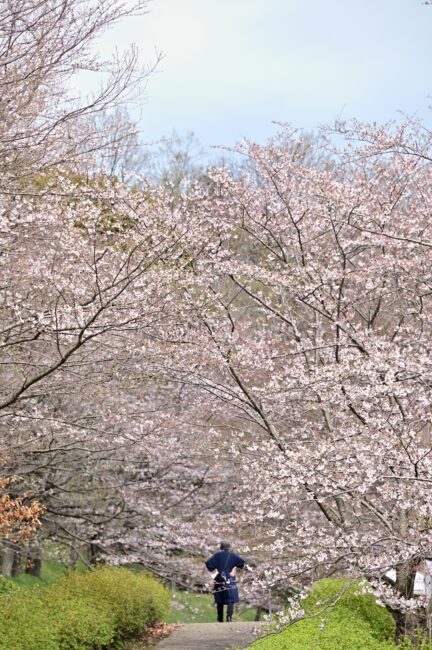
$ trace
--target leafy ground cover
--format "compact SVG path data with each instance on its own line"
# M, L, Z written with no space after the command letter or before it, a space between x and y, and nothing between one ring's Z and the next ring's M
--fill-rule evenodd
M420 641L417 646L405 638L397 647L394 642L395 626L394 619L386 609L378 604L372 594L362 593L358 584L349 585L345 580L321 580L315 584L310 594L302 603L306 618L288 627L282 632L269 635L250 646L251 650L307 650L390 650L410 650L417 647L423 650L432 650L432 646L426 641Z

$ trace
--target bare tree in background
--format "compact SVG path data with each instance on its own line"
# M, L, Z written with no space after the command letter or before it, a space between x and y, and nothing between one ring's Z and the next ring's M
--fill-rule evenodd
M90 118L102 111L110 110L142 91L152 67L144 67L140 64L137 47L132 46L122 54L114 53L110 60L103 61L93 51L95 39L107 29L125 17L144 12L147 5L147 0L128 1L108 0L101 2L89 0L6 0L0 9L0 191L8 194L24 190L28 180L44 170L90 155L110 142L95 129ZM94 73L96 90L88 98L77 97L71 90L76 75L83 72ZM124 136L115 132L113 139Z

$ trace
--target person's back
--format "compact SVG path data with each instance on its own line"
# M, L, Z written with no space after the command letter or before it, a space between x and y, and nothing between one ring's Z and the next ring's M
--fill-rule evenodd
M239 596L237 587L236 570L241 569L245 566L245 561L241 557L230 550L231 546L229 542L221 542L219 551L206 561L206 567L211 572L218 571L214 581L214 596L217 607L217 620L223 623L223 611L224 605L227 605L227 623L232 620L233 611L235 603L239 602Z

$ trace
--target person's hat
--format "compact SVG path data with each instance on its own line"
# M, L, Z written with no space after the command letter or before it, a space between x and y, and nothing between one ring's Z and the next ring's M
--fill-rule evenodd
M220 549L223 550L227 550L231 548L231 543L228 541L222 541L220 544Z

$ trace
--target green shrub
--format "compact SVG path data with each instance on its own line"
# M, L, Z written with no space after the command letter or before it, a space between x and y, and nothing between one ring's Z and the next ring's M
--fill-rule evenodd
M56 584L32 589L15 591L0 595L0 650L96 650L100 648L117 647L122 640L138 635L150 624L165 617L169 608L170 594L160 583L150 576L116 568L102 568L86 574L78 573L68 574Z
M42 601L44 611L50 612L52 625L56 631L56 637L59 649L64 650L85 650L111 645L115 634L115 618L111 613L109 603L105 601L99 602L95 599L88 598L85 594L75 597L59 585L59 587L50 587L44 590Z
M125 638L139 635L144 631L145 627L167 616L170 606L170 593L151 576L114 567L107 569L100 569L87 576L80 574L72 574L58 583L75 598L87 598L95 602L108 604L114 617L116 632L116 638Z
M52 621L52 613L43 611L42 589L35 589L0 597L0 648L15 650L31 649L36 650L58 650L58 646L55 642L56 638L56 631Z
M372 594L362 594L358 583L350 584L343 580L321 580L315 584L310 594L303 602L306 619L294 624L279 634L270 636L259 641L253 646L254 650L310 650L397 650L393 642L395 627L393 618L387 610L377 604Z
M2 576L0 576L0 594L7 593L9 593L19 591L20 587L11 579L6 578Z

